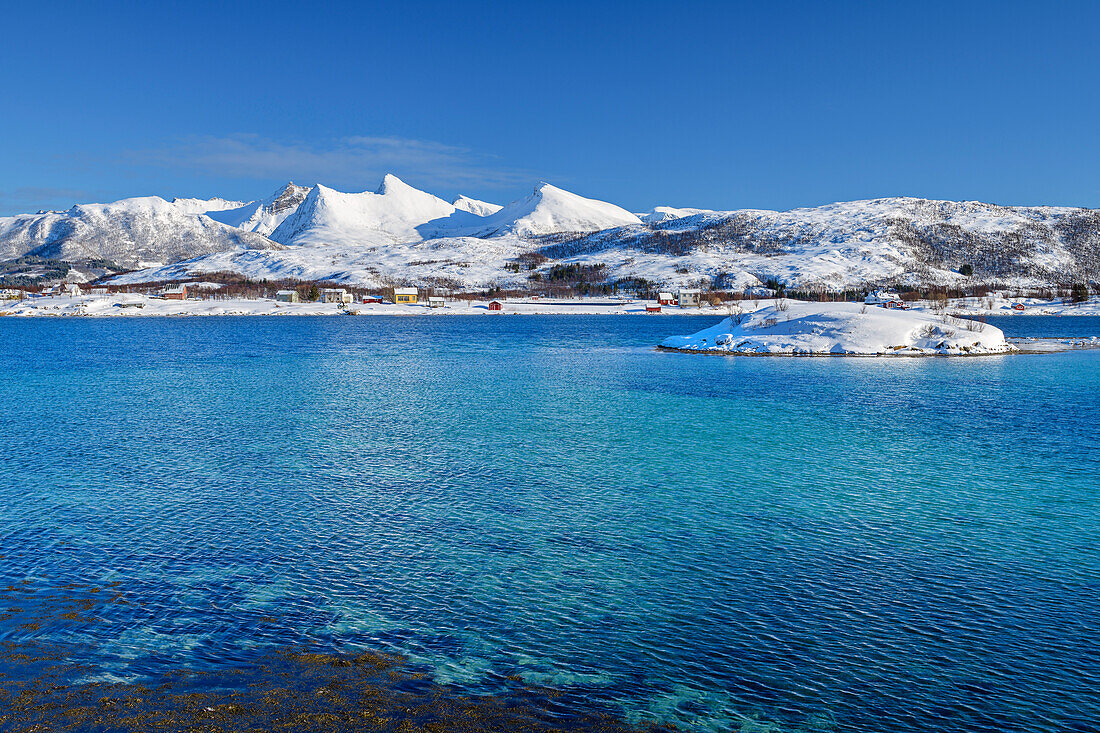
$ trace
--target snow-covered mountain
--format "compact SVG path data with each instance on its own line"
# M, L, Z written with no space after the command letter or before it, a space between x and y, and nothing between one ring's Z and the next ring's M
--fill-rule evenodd
M344 193L319 185L312 189L293 213L271 234L271 238L279 243L301 245L344 244L379 244L417 241L443 235L473 226L480 217L467 211L460 210L442 199L408 185L395 176L387 174L376 192Z
M716 213L710 210L693 208L677 208L666 206L658 206L647 213L638 215L641 220L646 223L657 223L705 213Z
M29 255L49 259L72 261L107 260L123 267L138 267L153 263L168 263L213 252L275 247L279 246L262 236L217 222L204 213L239 208L242 203L222 200L178 199L167 201L157 196L123 199L109 204L76 205L66 211L0 218L0 261Z
M736 290L774 280L801 287L841 288L991 282L1041 285L1100 280L1100 210L1058 207L1005 207L982 203L893 198L851 202L782 212L757 210L726 211L665 207L638 216L610 203L585 198L544 183L522 198L502 207L462 196L451 203L387 175L375 192L345 193L318 184L310 188L288 184L270 197L245 204L222 200L144 198L74 207L68 211L0 218L0 276L4 261L27 255L70 262L111 260L124 267L145 269L122 276L126 282L179 279L228 270L251 278L329 280L373 286L402 282L445 285L452 288L526 287L557 263L603 265L598 270L607 281L643 279L662 286L697 285Z
M294 212L305 199L310 190L309 187L299 186L290 181L286 186L267 198L236 207L222 210L209 210L202 212L207 216L226 225L268 236L290 215Z
M513 202L487 217L465 233L472 236L487 237L509 234L525 237L566 232L591 232L631 224L639 224L641 220L637 216L613 204L579 196L546 183L541 183L525 198Z

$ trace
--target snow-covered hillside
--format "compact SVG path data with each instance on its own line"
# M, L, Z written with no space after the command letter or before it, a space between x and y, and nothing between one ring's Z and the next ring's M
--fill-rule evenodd
M604 263L613 275L628 273L662 282L705 283L734 288L770 279L802 287L844 288L886 283L901 285L956 284L963 282L999 282L1029 286L1100 279L1100 210L1056 207L1005 207L976 202L956 202L906 198L890 198L842 203L783 212L759 210L702 213L594 233L548 244L539 253L554 260ZM959 271L973 268L970 277Z

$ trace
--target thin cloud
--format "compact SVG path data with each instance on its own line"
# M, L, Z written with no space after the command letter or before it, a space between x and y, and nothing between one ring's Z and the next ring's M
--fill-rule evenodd
M223 137L206 136L187 139L159 149L135 151L127 155L132 162L166 168L190 170L217 177L260 180L290 179L306 183L319 182L329 185L357 187L371 185L387 172L442 188L506 188L529 182L533 176L529 172L495 165L491 157L466 148L430 141L391 137L364 136L348 137L323 143L277 141L254 135L234 135Z
M0 211L15 211L42 210L68 208L74 203L89 200L94 194L89 191L81 189L46 187L19 187L9 190L0 190Z

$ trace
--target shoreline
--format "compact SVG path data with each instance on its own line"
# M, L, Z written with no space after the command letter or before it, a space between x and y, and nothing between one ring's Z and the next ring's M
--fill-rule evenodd
M117 294L109 296L92 295L43 297L0 302L0 318L50 318L63 317L104 318L246 316L288 317L301 316L381 316L404 317L431 316L584 315L648 316L692 316L729 317L732 307L739 307L746 312L754 312L774 303L774 299L725 303L720 306L684 307L664 305L659 312L646 311L655 306L655 302L638 299L610 300L596 298L571 300L500 300L501 310L489 310L489 300L450 301L443 307L430 307L425 304L345 304L313 302L301 303L279 303L273 300L240 298L169 300L141 294ZM1062 312L1050 312L1052 306L1037 306L1028 311L977 312L962 308L949 308L948 313L957 318L1018 317L1100 317L1100 311L1088 305L1083 308L1064 306ZM933 309L918 305L909 312L933 314Z

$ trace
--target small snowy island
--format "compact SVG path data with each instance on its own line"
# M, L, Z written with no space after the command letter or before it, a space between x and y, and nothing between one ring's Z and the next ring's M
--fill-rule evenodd
M836 355L859 356L982 355L1008 353L1017 349L1005 340L1002 330L981 322L931 314L923 311L897 310L856 303L818 303L791 301L778 301L754 311L732 309L729 317L714 326L688 336L673 336L661 343L660 348L691 352L754 355Z

